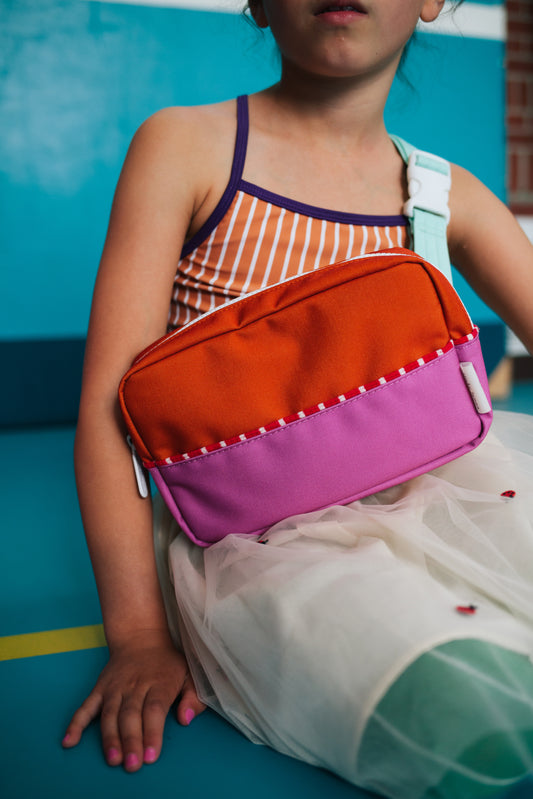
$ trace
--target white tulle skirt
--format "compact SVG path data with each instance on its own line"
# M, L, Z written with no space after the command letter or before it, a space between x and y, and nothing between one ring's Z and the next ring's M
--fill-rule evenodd
M533 416L499 413L487 440L475 451L428 474L358 502L288 519L258 539L231 535L207 549L197 548L181 533L161 502L156 501L156 544L169 621L186 654L200 697L253 741L333 771L353 783L394 798L499 796L533 771L533 515Z

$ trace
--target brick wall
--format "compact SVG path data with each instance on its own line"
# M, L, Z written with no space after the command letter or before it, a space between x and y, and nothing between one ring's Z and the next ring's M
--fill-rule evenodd
M533 216L533 0L507 0L508 37L507 44L507 90L508 202L515 215Z

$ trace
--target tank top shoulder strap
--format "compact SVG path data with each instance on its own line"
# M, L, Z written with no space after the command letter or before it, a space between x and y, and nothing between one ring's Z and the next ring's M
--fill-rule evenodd
M184 246L181 254L181 258L188 255L208 237L221 221L231 205L239 186L242 177L247 151L249 126L248 103L248 95L242 95L237 98L237 126L235 144L230 178L222 196L214 210L202 226Z
M248 143L249 126L248 95L240 95L237 99L237 127L235 145L231 175L229 183L237 185L242 177L245 162Z

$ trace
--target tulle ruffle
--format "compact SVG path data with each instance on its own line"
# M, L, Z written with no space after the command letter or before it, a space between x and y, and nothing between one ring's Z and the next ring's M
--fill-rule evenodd
M206 550L194 546L180 531L160 502L156 502L156 547L171 629L180 639L201 698L252 740L331 770L358 785L376 790L393 799L495 795L533 771L533 496L533 417L496 413L494 430L477 450L433 472L350 505L295 517L278 524L260 539L231 535Z

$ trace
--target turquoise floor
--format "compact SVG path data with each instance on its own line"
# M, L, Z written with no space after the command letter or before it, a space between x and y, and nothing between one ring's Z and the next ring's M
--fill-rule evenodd
M185 729L168 717L163 751L159 762L132 775L107 766L102 758L97 724L90 727L78 748L65 752L59 744L70 715L88 691L108 655L104 647L0 661L0 798L5 799L86 799L120 797L151 799L176 796L197 799L214 796L220 799L291 797L358 799L370 796L328 773L318 770L259 746L253 745L209 710ZM77 506L72 469L73 429L55 428L1 433L0 442L2 454L1 479L3 503L2 556L0 560L0 636L9 636L97 624L102 620ZM21 470L33 462L36 470L29 484L21 480Z
M73 799L120 797L151 799L174 797L231 799L285 797L370 799L370 794L360 791L331 775L248 742L212 712L206 712L188 728L182 728L169 717L161 761L133 775L108 767L101 757L98 728L93 724L76 750L64 751L59 744L66 724L74 708L85 695L107 657L103 646L80 650L5 659L0 662L0 798L5 799L56 799L69 796ZM3 501L2 554L0 561L0 635L6 637L100 624L101 619L96 590L83 537L71 467L73 436L71 427L4 432L0 434L1 459L0 480ZM533 413L533 384L518 387L510 400L497 406ZM509 799L532 799L532 785L508 793Z

